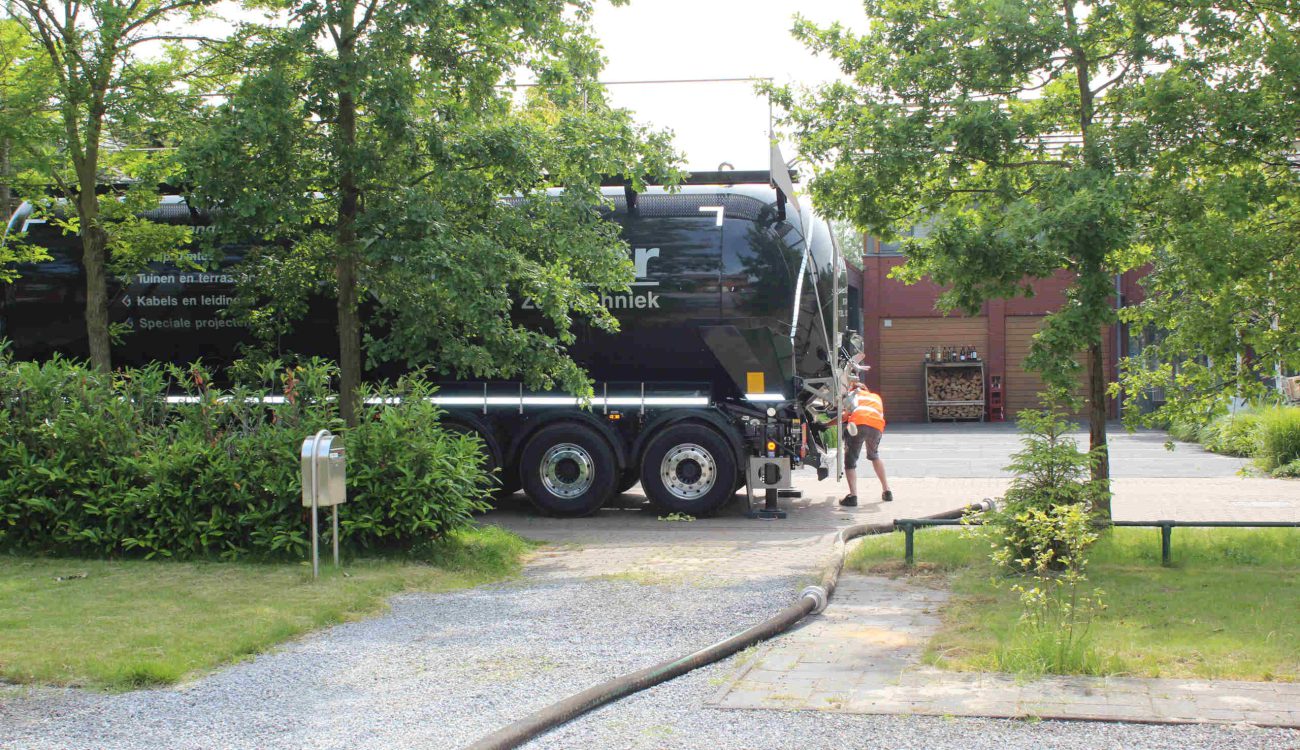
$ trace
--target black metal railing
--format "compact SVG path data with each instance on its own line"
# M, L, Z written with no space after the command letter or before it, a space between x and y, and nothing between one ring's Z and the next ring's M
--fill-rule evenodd
M1172 532L1175 527L1228 528L1300 528L1300 522L1282 521L1192 521L1159 520L1155 521L1115 521L1098 524L1102 527L1130 527L1159 528L1161 532L1161 557L1163 566L1170 566L1172 562ZM944 519L897 519L894 523L896 529L904 531L905 537L905 565L914 566L915 532L919 527L943 526L982 525L979 520Z

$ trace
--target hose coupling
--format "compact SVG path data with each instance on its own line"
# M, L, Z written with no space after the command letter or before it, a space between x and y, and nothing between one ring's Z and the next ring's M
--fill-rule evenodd
M985 512L992 512L997 510L997 503L992 498L986 497L976 504L980 511Z
M811 598L814 602L814 607L811 614L819 614L824 611L828 604L828 596L826 590L820 586L814 585L809 585L800 593L800 598Z

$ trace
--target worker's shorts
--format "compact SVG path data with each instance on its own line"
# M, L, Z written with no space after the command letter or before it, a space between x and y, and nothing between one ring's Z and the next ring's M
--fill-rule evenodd
M882 434L881 430L864 425L858 425L858 432L856 436L845 434L846 442L845 449L845 469L856 469L859 454L864 444L866 447L866 458L871 462L879 459L878 449Z

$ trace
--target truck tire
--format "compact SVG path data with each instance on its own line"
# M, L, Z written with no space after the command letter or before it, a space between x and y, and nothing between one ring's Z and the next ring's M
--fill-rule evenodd
M500 502L514 495L521 487L517 471L512 472L509 467L503 467L498 475L499 486L495 487L492 492L492 497L496 502Z
M497 502L510 496L519 489L517 476L509 471L508 467L502 466L493 447L493 443L476 427L456 421L446 421L443 426L446 431L459 435L469 435L477 437L483 445L484 462L481 467L483 471L489 478L491 500Z
M617 494L623 494L635 486L640 479L639 473L636 467L632 467L622 471L620 475L617 487Z
M577 424L565 423L544 427L529 439L521 455L520 476L523 487L533 504L544 513L557 516L582 516L595 512L614 495L618 474L613 450L602 437L590 428Z
M673 425L651 440L643 456L641 475L642 486L651 502L665 511L700 516L712 514L725 505L734 495L736 460L732 446L713 429L699 424L686 423Z

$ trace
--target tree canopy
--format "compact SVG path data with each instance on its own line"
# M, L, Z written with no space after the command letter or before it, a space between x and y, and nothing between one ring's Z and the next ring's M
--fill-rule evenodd
M11 18L0 18L0 213L7 217L12 205L15 184L27 180L33 155L56 137L51 130L55 123L48 109L55 82L49 58L20 22Z
M1255 23L1242 12L1222 11L1214 4L1016 0L992 3L957 0L868 0L864 5L872 25L864 34L797 21L795 35L840 64L844 79L813 89L776 89L803 155L819 165L810 190L824 211L889 239L922 220L932 225L927 237L906 242L908 259L900 274L907 281L927 276L945 287L939 305L975 313L986 299L1032 294L1032 280L1065 273L1071 281L1065 306L1051 315L1034 341L1027 364L1042 371L1046 383L1066 390L1084 364L1076 353L1086 351L1094 480L1107 479L1105 377L1101 355L1102 327L1115 322L1114 275L1147 262L1156 223L1149 191L1172 162L1186 162L1169 141L1194 142L1201 128L1197 121L1170 119L1159 137L1151 129L1158 96L1172 93L1171 75L1211 29L1221 43L1256 33ZM1166 195L1186 195L1181 184L1165 180ZM1212 91L1222 83L1207 76L1202 87Z
M1290 4L1226 3L1200 8L1200 34L1187 40L1179 57L1160 78L1137 93L1134 104L1148 128L1134 134L1134 148L1160 152L1143 183L1145 254L1151 269L1144 281L1146 300L1124 311L1124 319L1136 330L1149 332L1147 346L1126 363L1121 381L1128 393L1142 395L1161 388L1165 405L1153 414L1131 409L1126 416L1131 424L1183 420L1194 423L1225 409L1229 396L1251 399L1274 398L1275 375L1300 372L1300 272L1300 55L1300 9Z
M560 385L580 393L589 388L585 375L564 353L576 318L607 329L617 324L600 303L600 293L625 287L633 279L626 247L599 211L601 177L623 175L640 188L647 177L670 182L678 175L667 135L636 126L627 112L610 107L596 78L603 63L588 26L591 3L530 0L413 3L331 1L292 7L281 26L245 26L234 42L242 78L181 153L201 202L220 208L219 223L229 235L258 238L241 305L258 331L274 333L302 314L311 295L324 287L336 298L344 394L356 393L363 345L370 360L432 366L439 372L484 378L520 378L533 388ZM526 297L541 314L531 327L513 319L510 311ZM518 72L531 72L537 81L520 101L512 84ZM368 300L375 311L364 324L357 309Z
M107 283L109 272L121 273L157 254L179 250L189 237L181 228L154 225L135 218L142 207L156 204L155 183L164 168L151 150L127 148L121 144L164 145L154 141L165 136L179 112L194 110L196 87L205 78L189 68L186 40L166 31L172 21L197 19L214 0L12 0L10 6L27 47L37 49L44 59L25 58L28 85L40 87L29 95L28 136L16 140L30 169L55 189L70 211L46 201L52 215L68 232L80 234L87 288L85 315L91 362L101 370L111 369L111 333L109 324ZM139 188L134 198L101 200L100 188L129 179ZM107 266L110 249L114 256L112 270Z

